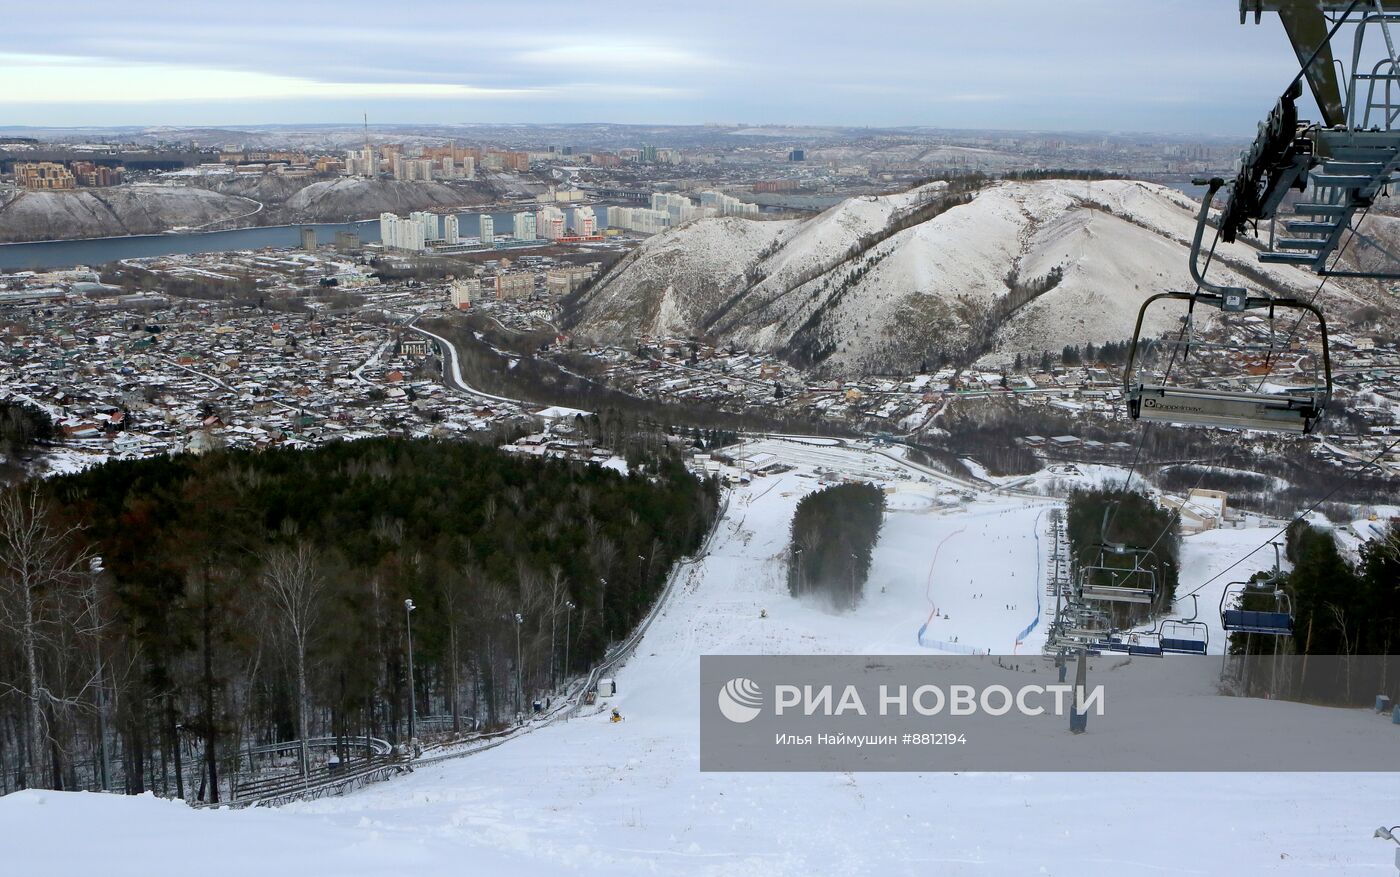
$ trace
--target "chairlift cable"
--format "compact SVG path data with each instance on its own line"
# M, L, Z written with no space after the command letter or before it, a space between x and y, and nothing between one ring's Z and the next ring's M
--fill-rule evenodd
M1340 482L1326 494L1300 513L1262 545L1241 556L1224 570L1182 595L1173 597L1173 601L1191 597L1265 547L1336 494L1346 482ZM1281 358L1298 333L1304 318L1303 314L1299 314L1281 346L1275 347L1277 336L1274 326L1274 306L1270 303L1269 348L1264 360L1265 369L1255 389L1255 394L1260 394L1276 366L1277 358ZM1193 271L1197 279L1196 291L1190 296L1191 308L1180 329L1163 380L1169 378L1182 347L1181 343L1194 316L1194 307L1202 290L1204 273L1209 268L1222 233L1222 225L1217 223L1215 235L1202 271L1198 273ZM1312 55L1296 75L1290 89L1295 88L1303 78L1322 49L1359 4L1361 0L1353 0L1347 11L1331 26L1326 40L1313 51ZM1349 224L1347 237L1335 252L1331 270L1335 270L1350 243L1359 233L1359 228L1369 214L1369 203L1354 223ZM1204 465L1193 489L1199 488L1211 466L1223 463L1235 450L1243 436L1244 430L1240 428L1216 461ZM1144 429L1139 436L1133 459L1119 492L1127 493L1140 462L1148 431ZM1315 303L1332 276L1330 271L1323 271L1323 277L1304 308L1316 313ZM1147 551L1149 556L1181 516L1179 507L1174 510L1167 523ZM1396 440L1382 450L1357 471L1364 471L1377 463L1381 457L1400 445L1400 440ZM1103 539L1116 519L1121 504L1115 503L1110 517L1105 520ZM1393 62L1395 54L1387 27L1385 34ZM1326 342L1325 323L1322 328L1324 346ZM1131 360L1125 367L1133 367Z
M1346 482L1339 482L1330 491L1292 519L1266 541L1242 556L1229 566L1200 585L1177 598L1178 599L1193 595L1235 568L1251 556L1266 547L1279 537L1286 535L1288 529L1314 511L1344 487ZM1376 454L1357 471L1362 471L1376 464L1381 458L1400 445L1400 439L1396 439Z
M1209 471L1209 466L1222 464L1236 448L1243 437L1245 430L1236 430L1234 437L1223 451L1212 463L1208 463L1203 466L1196 482L1187 493L1200 487ZM1347 248L1358 232L1359 227L1369 214L1370 206L1363 211L1356 223L1349 228L1349 233L1346 239L1337 250L1333 262L1333 268L1339 263ZM1174 509L1166 524L1147 550L1152 553L1158 545L1180 518L1181 508ZM1138 460L1147 434L1146 427L1139 437L1138 445L1134 460L1121 492L1126 493L1127 486L1138 464ZM1314 304L1327 284L1331 280L1332 274L1325 274L1308 301L1310 305ZM1306 515L1337 492L1343 486L1339 484L1323 498L1303 512L1295 521ZM1270 376L1274 368L1274 362L1270 361L1267 370L1255 388L1255 392L1260 392ZM1219 227L1217 233L1203 267L1202 274L1208 269L1219 239ZM1303 320L1301 313L1284 342L1285 346L1291 342ZM1197 588L1182 595L1173 597L1173 604L1177 600L1194 594L1206 585L1215 580L1219 574ZM1256 548L1240 558L1225 571L1233 568L1261 549ZM1389 448L1365 465L1373 465ZM1175 360L1175 349L1172 358L1168 366L1169 371ZM1110 527L1116 517L1117 507L1115 507L1114 514L1109 523ZM1178 337L1186 330L1184 325ZM1153 422L1149 421L1147 427L1151 426ZM1198 284L1197 292L1201 291Z
M1237 430L1233 439L1219 457L1212 463L1207 465L1220 465L1234 451L1244 434L1244 430ZM1338 250L1332 265L1335 267L1356 233L1356 229L1367 216L1364 211L1361 219L1350 229L1351 233ZM1149 550L1155 549L1180 516L1179 507L1173 513L1167 524L1159 534ZM1309 300L1309 304L1313 304L1331 278L1331 274L1325 275ZM1254 392L1260 392L1275 366L1271 362L1268 370L1261 378ZM1200 487L1209 470L1203 467L1197 481L1187 493ZM1284 344L1291 342L1302 320L1300 315Z
M1147 436L1155 422L1149 420L1139 435L1131 465L1119 493L1126 495L1138 465ZM1180 340L1185 335L1187 323L1184 323L1178 333L1177 344L1173 345L1172 353L1164 377L1164 381L1169 378L1180 349ZM1202 276L1209 268L1221 237L1221 229L1217 223L1214 237L1202 270ZM1121 506L1115 505L1104 531L1105 535L1111 529ZM1195 291L1199 293L1201 289L1199 283Z

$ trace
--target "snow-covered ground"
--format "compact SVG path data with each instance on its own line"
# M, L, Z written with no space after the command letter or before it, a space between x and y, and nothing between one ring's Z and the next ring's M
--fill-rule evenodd
M414 873L772 875L932 875L1315 874L1390 873L1391 851L1370 837L1375 826L1400 821L1396 780L1384 774L700 773L698 656L705 654L927 654L917 635L927 621L931 638L1008 655L1036 610L1047 500L982 495L920 476L868 451L762 442L801 462L795 470L736 488L708 554L674 595L618 678L618 694L575 719L546 728L481 755L421 768L411 776L367 788L346 797L292 805L277 811L197 811L153 799L34 792L0 798L1 872L20 874L295 874L299 877ZM846 616L788 596L783 581L789 523L798 500L821 483L824 476L872 478L890 488L889 509L862 606ZM1233 530L1186 539L1183 581L1190 588L1265 539L1266 531ZM1261 552L1236 569L1242 577L1273 562ZM1039 650L1038 629L1019 647L1022 654ZM1213 597L1202 591L1203 618L1214 612ZM607 721L612 706L626 717L620 724ZM1315 708L1263 703L1284 712Z
M1200 205L1168 186L1128 180L997 181L976 192L973 199L885 237L920 202L938 199L941 183L891 195L853 197L809 219L774 222L725 217L696 220L656 235L599 281L582 299L577 333L598 340L618 341L644 335L683 336L700 330L747 347L776 352L796 342L799 348L829 351L822 368L849 375L913 369L934 350L974 350L980 345L979 319L1008 298L1010 274L1022 285L1057 274L1058 284L1001 321L985 365L1008 366L1017 354L1132 337L1140 306L1152 293L1191 287L1187 257ZM1244 240L1216 247L1211 269L1214 282L1241 286L1262 275L1279 294L1312 295L1318 286L1310 273L1295 266L1258 264L1256 251ZM1343 281L1319 291L1319 302L1329 311L1348 313L1371 301L1371 292ZM1149 308L1142 328L1146 337L1176 328L1184 309L1162 305Z
M1233 582L1244 582L1257 572L1272 570L1275 562L1274 550L1265 543L1280 527L1209 530L1182 538L1180 582L1174 607L1177 618L1188 618L1197 611L1197 619L1206 623L1209 629L1208 653L1223 654L1228 641L1220 623L1219 608L1223 591ZM1291 567L1280 551L1280 565L1287 572ZM1227 569L1242 557L1247 558L1232 569ZM1280 535L1278 541L1282 547L1284 537Z
M980 464L970 458L964 458L960 461L978 478L1001 487L1028 493L1062 497L1077 489L1123 488L1125 484L1132 489L1142 489L1145 485L1140 477L1130 480L1130 471L1119 466L1085 463L1059 464L1049 466L1029 475L993 476Z

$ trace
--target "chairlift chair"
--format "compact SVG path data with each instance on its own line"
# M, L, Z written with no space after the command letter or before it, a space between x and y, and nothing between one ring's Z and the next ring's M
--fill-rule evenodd
M1146 656L1161 657L1164 652L1160 637L1154 632L1140 632L1130 636L1128 643L1128 655L1133 656Z
M1096 562L1083 568L1080 575L1079 595L1084 600L1146 604L1152 603L1158 593L1155 569L1143 566L1143 560L1153 556L1151 551L1143 549L1133 549L1111 544L1100 545L1099 557ZM1113 556L1131 557L1131 567L1114 565L1107 559Z
M1309 434L1323 416L1333 391L1327 327L1322 311L1311 303L1295 299L1245 295L1243 290L1226 290L1239 293L1232 299L1211 293L1164 292L1148 297L1140 308L1124 374L1124 394L1131 419ZM1321 372L1314 374L1313 386L1296 388L1282 393L1262 391L1262 382L1254 391L1211 386L1187 386L1175 382L1143 380L1137 367L1138 351L1143 348L1142 328L1149 306L1162 299L1190 301L1186 330L1193 329L1193 310L1198 303L1218 304L1224 312L1267 309L1271 323L1278 309L1311 313L1316 317L1321 335ZM1272 345L1246 345L1213 343L1193 338L1167 343L1182 352L1183 361L1193 351L1215 350L1229 356L1258 351L1271 360L1291 352Z
M1167 653L1207 655L1209 636L1209 627L1204 621L1163 620L1160 632L1160 640L1163 651Z
M1226 587L1222 594L1220 606L1221 627L1228 633L1242 633L1275 636L1292 636L1294 622L1291 601L1286 592L1269 582L1264 583L1269 589L1261 588L1258 583L1242 582L1233 582ZM1244 598L1248 596L1273 596L1276 607L1273 611L1244 609Z
M1291 598L1279 585L1281 574L1281 556L1279 542L1272 542L1275 560L1272 574L1262 581L1232 582L1222 592L1220 607L1221 627L1228 633L1242 633L1275 636L1292 636L1294 622ZM1274 599L1274 611L1262 611L1245 609L1245 599L1251 597L1268 596Z
M1188 618L1163 620L1156 631L1163 652L1175 654L1192 654L1203 655L1207 654L1209 638L1209 627L1205 622L1198 620L1199 607L1196 595L1191 593L1190 597L1193 603L1193 614Z
M1065 631L1066 635L1079 639L1097 639L1111 632L1111 621L1107 614L1099 610L1084 606L1072 607L1066 616Z

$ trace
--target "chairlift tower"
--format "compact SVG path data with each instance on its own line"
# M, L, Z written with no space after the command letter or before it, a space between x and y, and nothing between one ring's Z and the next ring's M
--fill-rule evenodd
M1326 276L1400 280L1400 256L1358 228L1359 219L1400 175L1400 67L1392 27L1400 24L1400 11L1387 11L1385 0L1240 0L1241 23L1277 12L1301 67L1286 86L1242 157L1235 178L1197 181L1206 185L1189 260L1196 291L1152 295L1142 304L1124 377L1125 400L1132 419L1298 433L1312 432L1332 399L1332 377L1326 319L1313 299L1306 301L1212 283L1206 276L1210 256L1202 267L1202 241L1217 193L1229 191L1214 225L1219 240L1229 243L1250 232L1259 237L1261 264L1291 264ZM1143 317L1153 303L1171 299L1190 302L1182 333L1170 344L1173 365L1194 351L1261 357L1270 366L1286 353L1309 314L1316 322L1321 344L1312 360L1312 385L1266 391L1263 378L1256 387L1186 386L1169 382L1171 366L1159 380L1142 377L1136 362L1142 344ZM1196 336L1193 318L1197 305L1212 306L1227 314L1266 311L1270 329L1267 345L1214 344ZM1340 251L1354 241L1376 259L1341 263ZM1317 108L1316 122L1299 116L1305 83ZM1297 320L1285 334L1272 332L1278 313L1296 312Z
M1246 229L1267 220L1269 228L1259 260L1264 263L1292 264L1311 269L1320 275L1400 279L1400 257L1354 227L1355 213L1369 208L1377 197L1385 196L1400 167L1400 64L1391 27L1400 25L1400 11L1389 11L1380 0L1241 0L1240 20L1259 23L1266 12L1278 14L1301 66L1297 76L1283 92L1242 161L1220 219L1221 240L1229 242ZM1361 244L1381 255L1384 266L1340 268L1327 264L1349 231ZM1320 114L1316 122L1300 119L1297 104L1305 80ZM1284 203L1291 189L1303 193L1300 200Z

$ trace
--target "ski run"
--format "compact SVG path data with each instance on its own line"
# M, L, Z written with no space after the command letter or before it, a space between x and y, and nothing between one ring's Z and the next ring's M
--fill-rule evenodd
M775 455L794 468L734 487L707 553L681 575L634 655L616 676L618 691L577 715L477 755L420 767L414 773L346 795L269 809L201 810L148 796L28 791L0 798L0 873L19 875L282 874L306 877L407 874L913 875L1388 874L1390 858L1371 837L1372 826L1393 820L1398 789L1386 774L1135 773L700 773L698 657L705 654L934 654L943 651L1039 656L1048 615L1042 568L1049 549L1045 517L1060 501L1014 490L987 491L905 464L894 453L869 446L763 439L745 450ZM784 577L790 524L797 501L829 479L871 480L887 489L888 509L863 603L845 616L789 597ZM1264 541L1275 527L1257 526L1185 537L1182 591L1195 587ZM1272 565L1272 553L1257 552L1234 571L1239 579ZM1318 710L1304 705L1266 702L1282 722ZM1201 617L1211 620L1223 579L1200 593ZM1386 722L1371 726L1395 748L1400 739ZM1218 655L1226 640L1214 620L1210 650ZM614 707L625 721L608 721Z

